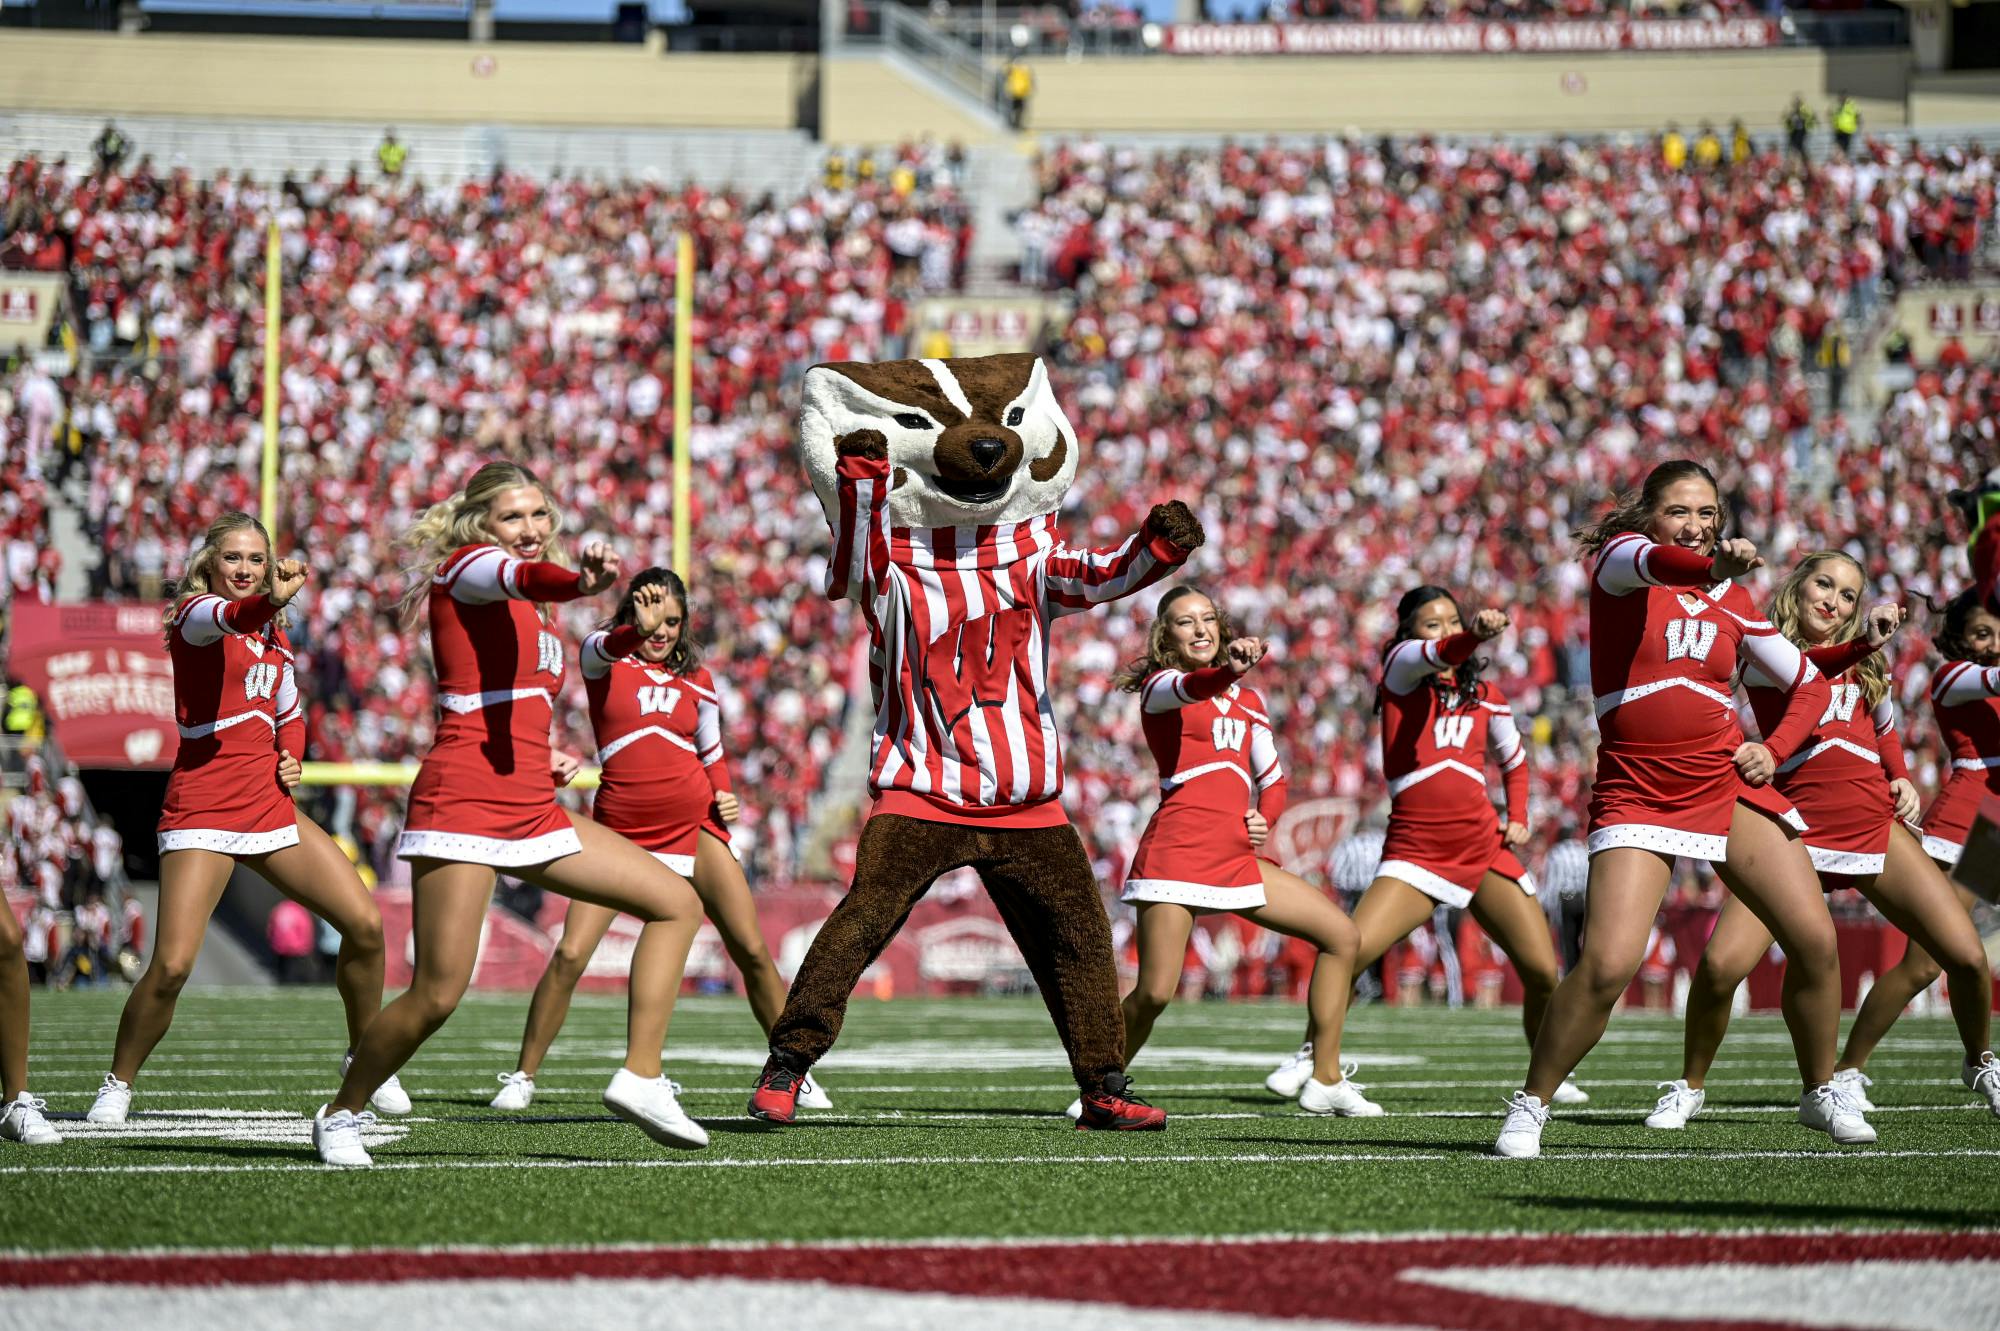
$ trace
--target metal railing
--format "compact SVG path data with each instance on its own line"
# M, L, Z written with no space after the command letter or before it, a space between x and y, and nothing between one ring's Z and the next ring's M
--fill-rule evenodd
M998 108L1003 67L966 41L949 19L941 21L922 11L893 2L867 5L851 16L846 36L848 44L864 47L876 46L902 55L919 64L989 110Z

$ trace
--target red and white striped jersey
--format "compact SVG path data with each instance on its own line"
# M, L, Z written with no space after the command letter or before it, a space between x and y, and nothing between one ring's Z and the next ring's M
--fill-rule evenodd
M580 650L580 661L603 785L632 787L699 782L703 790L718 793L732 788L722 745L719 701L712 677L704 666L681 676L632 654L613 656L613 633L600 630L587 635Z
M1243 815L1254 806L1272 826L1283 813L1287 781L1276 748L1266 702L1256 690L1236 683L1236 673L1224 664L1189 672L1171 669L1155 671L1142 685L1142 729L1160 774L1161 809L1215 811L1232 837L1240 833Z
M951 822L1018 827L1054 826L1067 821L1059 800L1063 779L1059 737L1048 687L1048 628L1053 619L1131 594L1156 582L1186 559L1188 551L1141 531L1111 549L1069 547L1056 534L1054 513L1008 524L902 529L888 522L889 462L846 455L837 467L839 509L827 579L828 597L854 599L867 619L871 639L870 675L877 712L870 783L878 811Z
M575 573L512 557L493 545L472 545L456 550L436 571L428 603L431 640L441 713L433 754L463 745L485 745L476 768L533 773L538 781L548 774L553 701L560 689L565 667L562 640L528 597L560 599L531 584L541 576L569 579L568 596L574 598Z
M184 603L174 623L169 652L173 667L176 721L182 741L175 766L201 765L218 758L253 754L266 759L282 749L301 759L305 758L304 723L294 670L294 655L283 629L273 622L274 609L263 595L232 602L216 594L201 594Z
M2000 789L2000 666L1982 667L1966 661L1948 661L1939 669L1930 686L1931 707L1955 771L1984 772L1989 785Z
M1486 759L1489 754L1502 775L1510 819L1527 822L1527 769L1525 753L1510 705L1488 681L1478 681L1470 703L1447 702L1433 685L1436 675L1451 667L1451 656L1464 659L1472 654L1448 651L1451 640L1409 639L1396 643L1385 658L1381 691L1383 769L1395 813L1454 813L1464 806L1475 806L1483 813L1491 811L1486 781Z
M1757 611L1745 590L1728 581L1707 586L1671 585L1663 580L1662 554L1685 555L1679 548L1663 547L1636 532L1613 537L1599 553L1590 583L1591 667L1596 712L1604 744L1630 743L1654 746L1684 743L1700 749L1737 747L1742 741L1731 683L1740 659L1754 664L1790 696L1784 723L1773 728L1764 742L1781 764L1791 756L1827 705L1830 692L1816 668Z

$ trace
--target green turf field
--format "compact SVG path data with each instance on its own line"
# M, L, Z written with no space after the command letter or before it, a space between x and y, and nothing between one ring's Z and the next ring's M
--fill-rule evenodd
M1679 1024L1656 1014L1621 1014L1578 1076L1595 1099L1550 1124L1541 1161L1508 1163L1488 1156L1503 1096L1517 1086L1526 1058L1516 1013L1367 1008L1353 1014L1346 1050L1388 1116L1371 1120L1311 1119L1262 1090L1262 1076L1299 1038L1299 1009L1279 1005L1177 1004L1132 1068L1141 1093L1174 1115L1165 1134L1077 1134L1060 1113L1073 1094L1050 1023L1035 1000L858 1002L822 1077L838 1108L786 1130L755 1132L742 1110L763 1046L746 1006L734 999L685 1000L676 1015L667 1063L714 1140L707 1152L668 1153L602 1111L597 1094L622 1054L623 1002L581 997L524 1116L489 1110L496 1075L512 1068L526 995L472 998L402 1074L416 1108L375 1151L374 1171L328 1172L312 1157L303 1118L332 1088L342 1048L338 1002L329 990L191 992L141 1080L131 1124L98 1130L80 1122L107 1063L123 993L36 994L31 1084L69 1140L37 1151L0 1144L0 1184L16 1249L221 1246L666 1242L690 1240L1795 1227L1957 1228L2000 1224L2000 1124L1956 1082L1957 1045L1945 1020L1907 1019L1875 1060L1878 1147L1840 1149L1792 1122L1798 1088L1783 1027L1774 1016L1739 1020L1710 1083L1710 1111L1682 1134L1651 1133L1638 1123L1678 1064Z

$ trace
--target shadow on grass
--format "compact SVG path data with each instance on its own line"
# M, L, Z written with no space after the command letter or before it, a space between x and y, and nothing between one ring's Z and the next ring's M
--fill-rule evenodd
M1419 1141L1399 1138L1387 1139L1342 1136L1312 1137L1232 1136L1212 1136L1204 1140L1211 1145L1265 1144L1289 1147L1304 1148L1309 1152L1323 1152L1329 1148L1352 1149L1365 1148L1409 1152L1413 1154L1448 1153L1475 1155L1490 1153L1490 1144L1483 1141ZM1302 1153L1302 1159L1311 1157Z
M1600 1212L1624 1215L1708 1217L1736 1220L1752 1217L1787 1219L1823 1226L1829 1222L1862 1220L1953 1228L2000 1224L2000 1210L1970 1211L1960 1208L1855 1204L1789 1203L1736 1198L1706 1200L1662 1198L1658 1194L1641 1197L1522 1194L1503 1199L1519 1207L1574 1213Z

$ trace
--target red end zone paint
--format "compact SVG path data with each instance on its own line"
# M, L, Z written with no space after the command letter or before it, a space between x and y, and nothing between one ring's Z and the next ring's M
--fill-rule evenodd
M1726 1263L1774 1266L1866 1260L2000 1260L2000 1233L1887 1232L1854 1234L1505 1236L1371 1240L1314 1239L1229 1242L1030 1243L1022 1245L502 1250L368 1250L356 1253L100 1254L0 1259L0 1286L102 1285L179 1286L423 1280L719 1278L821 1282L899 1291L1083 1301L1143 1308L1196 1310L1435 1327L1461 1331L1504 1325L1516 1331L1627 1331L1646 1323L1529 1301L1459 1292L1397 1277L1417 1269L1546 1264L1670 1268ZM1762 1331L1775 1323L1677 1319L1683 1331Z

